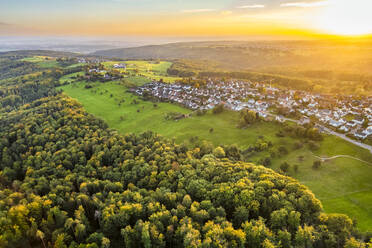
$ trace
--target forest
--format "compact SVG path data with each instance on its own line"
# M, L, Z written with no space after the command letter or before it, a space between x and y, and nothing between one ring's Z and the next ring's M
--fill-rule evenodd
M62 68L52 69L38 68L39 73L24 76L16 74L14 78L0 82L0 93L0 247L157 247L361 247L372 247L371 235L359 232L350 217L340 214L325 214L320 202L308 188L291 178L264 167L240 161L232 147L214 147L201 142L191 148L151 132L138 135L131 134L121 135L117 131L109 129L105 122L87 113L79 103L56 90L62 76L73 73L75 69ZM18 63L15 68L25 66Z

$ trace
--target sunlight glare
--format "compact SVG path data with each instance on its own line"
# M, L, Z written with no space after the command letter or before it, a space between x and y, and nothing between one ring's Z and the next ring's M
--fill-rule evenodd
M329 4L322 9L319 14L318 18L316 18L315 23L316 27L324 31L332 34L345 35L363 35L372 33L372 0L329 0L328 2Z

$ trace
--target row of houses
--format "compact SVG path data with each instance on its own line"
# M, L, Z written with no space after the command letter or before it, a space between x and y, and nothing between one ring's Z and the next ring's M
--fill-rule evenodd
M371 99L366 98L362 102L358 102L356 107L354 104L352 98L348 99L338 100L332 104L328 105L328 107L325 107L318 103L319 100L325 102L327 100L323 97L320 97L318 101L315 99L312 105L308 104L306 108L301 108L297 110L304 115L315 118L319 122L341 133L345 133L353 136L358 139L365 139L371 135L372 135L372 112L370 106Z
M336 99L332 96L327 96L301 91L287 90L274 88L269 85L255 84L251 82L236 81L222 82L224 81L217 82L209 81L205 86L196 88L189 85L177 83L173 84L168 84L157 82L153 82L137 88L135 92L139 95L149 94L164 101L169 101L181 104L186 107L194 110L198 109L205 110L212 109L217 105L222 103L228 108L235 111L240 111L247 108L258 112L261 116L267 117L269 107L278 108L286 108L289 114L293 113L302 116L299 123L304 124L310 122L310 118L329 127L341 133L347 133L359 139L365 139L372 134L372 113L371 108L372 98L365 98L356 102L352 96ZM280 122L286 118L278 116ZM366 120L369 122L366 127ZM353 117L352 121L349 117Z
M195 88L189 85L176 83L174 84L166 84L157 82L153 82L140 87L135 90L136 94L140 95L149 94L164 101L169 101L179 103L186 107L194 110L198 109L205 110L212 109L217 105L222 103L228 108L235 111L239 111L245 108L253 109L259 112L263 112L267 110L270 105L262 99L266 98L255 88L254 89L250 83L240 82L224 82L214 83L210 82L204 87Z

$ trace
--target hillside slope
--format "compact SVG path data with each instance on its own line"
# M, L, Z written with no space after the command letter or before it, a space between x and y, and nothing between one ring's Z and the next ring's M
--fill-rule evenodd
M367 40L359 40L355 41L264 41L260 42L228 41L175 43L161 45L145 46L141 47L96 51L94 55L127 59L181 59L204 60L214 61L220 63L221 68L228 69L242 70L247 69L262 69L271 70L279 68L299 68L302 70L344 70L370 74L370 70L372 63L372 43Z

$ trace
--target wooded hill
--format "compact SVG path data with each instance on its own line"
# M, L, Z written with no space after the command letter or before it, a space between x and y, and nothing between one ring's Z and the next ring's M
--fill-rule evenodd
M235 41L199 42L178 43L101 51L97 51L94 55L122 59L158 59L173 60L179 63L181 68L176 68L181 73L172 75L187 76L193 76L198 73L211 74L212 72L225 73L224 77L229 77L232 73L246 76L242 79L254 80L259 79L268 81L272 80L277 81L299 81L308 88L313 88L318 92L344 94L351 94L370 95L372 86L372 75L370 69L372 65L372 44L370 40L363 40L345 41L339 40L323 41L257 41L253 42ZM295 87L298 83L294 83L290 86Z

